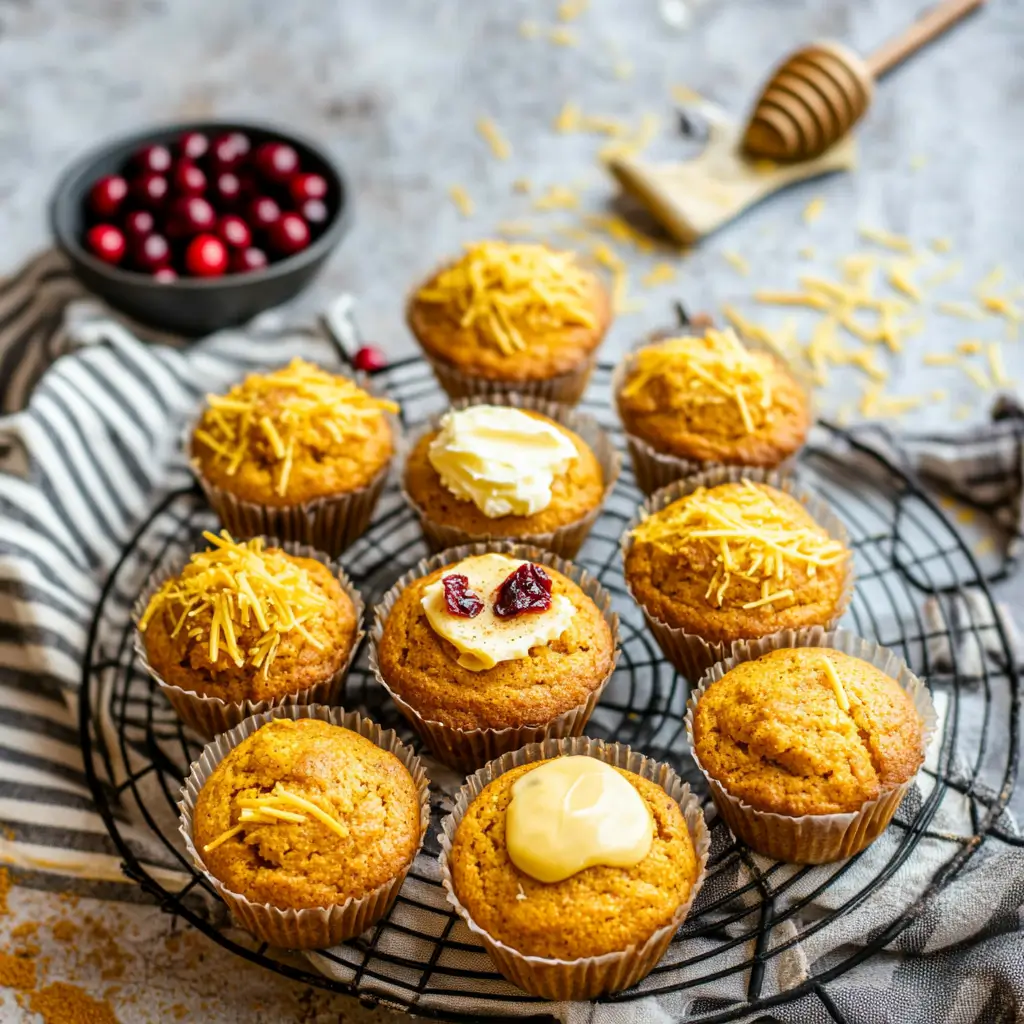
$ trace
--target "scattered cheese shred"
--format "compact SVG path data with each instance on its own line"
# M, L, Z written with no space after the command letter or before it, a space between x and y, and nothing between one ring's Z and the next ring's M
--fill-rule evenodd
M545 193L534 200L533 205L534 209L541 211L560 209L576 209L579 205L579 198L576 192L567 186L553 185Z
M889 284L896 290L911 298L915 302L921 302L921 293L919 288L910 278L910 267L906 261L897 261L890 265L888 280Z
M589 6L589 0L564 0L559 5L557 9L557 15L559 19L564 22L569 22L575 19L585 12Z
M860 227L859 232L860 236L868 241L883 247L910 254L913 250L913 246L908 238L886 231L869 227Z
M473 201L464 187L459 185L454 185L449 188L449 196L461 215L465 217L469 217L473 215L475 208Z
M511 155L511 146L501 133L492 119L481 116L477 121L476 126L479 133L487 143L496 158L503 161L508 159Z
M932 366L947 366L960 364L960 356L955 353L926 353L923 357L922 361L925 365Z
M703 101L702 95L688 86L683 84L675 84L670 87L670 95L674 102L681 105L691 105Z
M843 712L849 712L850 708L850 704L848 696L831 660L828 656L822 655L820 660L823 669L835 695L838 705Z
M942 237L931 240L931 248L937 253L946 253L951 251L953 247L952 241L949 238Z
M983 344L980 340L974 339L967 339L958 343L956 347L957 352L967 355L977 354L981 352L983 348Z
M228 829L215 839L203 847L203 852L207 853L211 852L236 835L244 831L245 824L239 824Z
M532 190L532 184L530 180L526 178L517 178L512 184L512 191L521 194L529 194Z
M497 226L498 233L507 236L526 236L536 234L537 230L534 226L527 222L523 221L501 221Z
M564 105L555 119L553 127L556 132L563 133L567 133L575 131L579 129L582 114L578 105L568 100Z
M642 252L649 253L654 251L655 245L651 238L643 232L633 226L621 216L613 215L587 215L583 217L583 224L597 231L606 233L615 241L633 245Z
M655 113L647 112L642 115L639 126L633 134L628 137L615 140L600 148L598 155L600 160L604 162L614 159L633 156L643 151L656 136L660 125L660 119Z
M548 36L549 40L556 45L567 47L573 47L577 45L577 37L572 31L564 27L559 26L550 29Z
M963 268L963 262L958 260L950 262L947 266L925 280L924 285L929 288L932 288L947 283L954 278L959 275Z
M750 271L749 262L740 254L733 251L726 251L722 254L727 263L742 276L748 276Z
M945 315L956 317L963 319L982 320L983 316L980 311L962 302L943 301L936 304L936 310Z
M823 197L816 197L809 202L804 209L802 216L804 223L810 225L816 222L824 212L825 204Z
M665 262L661 262L654 265L641 279L641 284L647 288L656 287L674 281L676 277L676 268L671 264Z
M984 390L991 390L993 385L983 370L976 366L971 364L964 364L963 371L976 385Z
M1012 383L1007 374L1002 352L999 343L994 341L990 343L987 348L987 352L990 370L993 383L997 386L1006 386Z

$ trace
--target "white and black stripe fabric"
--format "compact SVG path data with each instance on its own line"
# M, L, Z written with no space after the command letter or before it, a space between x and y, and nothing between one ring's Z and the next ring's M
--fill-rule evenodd
M328 342L309 334L284 334L271 318L253 329L222 334L186 348L143 343L103 306L83 296L60 257L47 253L0 287L0 493L0 858L26 882L124 899L143 898L121 875L120 859L92 802L82 759L76 701L87 630L103 581L136 526L163 496L189 480L177 447L181 426L203 392L224 387L249 371L302 355L330 364L337 358ZM797 1024L827 1024L832 1021L935 1023L1024 1021L1024 842L1013 819L1005 813L980 851L895 943L827 984L758 1018ZM869 900L843 919L844 929L808 938L771 964L779 988L794 987L871 939L906 893L931 878L957 836L972 834L972 801L951 785L913 857ZM1011 531L1019 532L1021 428L1011 419L988 435L973 435L968 449L949 439L922 439L901 449L938 475L968 488L981 451L991 486L1014 478L1019 488L996 491ZM740 998L733 979L705 981L677 996L597 1006L551 1006L558 1017L579 1024L664 1022L711 1014ZM125 807L123 831L151 875L174 881L176 866L150 845L144 828L131 832L132 810ZM804 925L830 900L847 899L863 881L852 871L842 887L831 889L801 910ZM490 999L456 1006L442 997L439 1006L466 1013L524 1012L524 1004ZM347 979L353 970L342 948L336 958L311 957L323 972ZM741 891L752 880L723 873L713 884ZM928 774L912 800L928 798ZM793 902L808 894L798 886L784 897ZM878 844L899 842L899 835L887 833ZM115 595L127 605L134 595Z

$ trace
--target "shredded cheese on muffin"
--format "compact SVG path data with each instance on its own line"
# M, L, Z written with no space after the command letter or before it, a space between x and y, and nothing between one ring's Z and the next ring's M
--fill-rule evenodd
M433 281L418 292L416 298L420 302L445 306L453 310L461 328L475 327L481 337L505 355L512 355L527 348L526 335L554 331L577 326L592 329L597 327L597 319L591 305L592 283L590 276L577 263L574 254L534 244L485 241L468 245L466 254L457 262L440 272Z
M314 587L306 570L282 554L268 555L260 538L236 543L224 529L219 536L207 531L202 535L214 547L193 554L180 575L167 580L151 598L138 625L143 633L156 613L167 612L175 623L170 637L175 638L185 629L188 636L206 643L210 662L215 665L223 653L239 668L248 662L266 677L283 635L295 630L319 651L324 647L303 624L323 611L328 599ZM245 649L239 645L239 636L254 625L258 628L258 639Z
M321 452L365 438L370 434L370 423L385 411L398 412L396 403L374 397L347 378L330 373L302 359L294 359L288 366L268 374L254 374L231 388L227 395L206 395L207 408L194 434L194 439L212 452L216 460L226 462L228 475L233 477L247 456L264 457L278 464L275 489L280 496L286 494L294 457L300 448Z
M820 660L823 669L836 697L837 702L841 710L845 712L850 711L850 703L844 687L831 660L827 656L822 655Z

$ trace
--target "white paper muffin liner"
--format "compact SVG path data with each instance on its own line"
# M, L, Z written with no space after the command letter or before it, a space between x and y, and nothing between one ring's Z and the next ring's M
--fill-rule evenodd
M309 545L336 557L364 533L369 526L378 501L387 483L390 468L402 446L401 424L394 414L384 412L392 434L393 454L368 483L360 488L291 505L275 505L244 500L208 479L203 473L201 461L192 454L192 437L205 409L205 405L189 424L183 437L184 450L190 466L209 503L229 532L238 540L259 536L272 536ZM356 373L347 376L363 389L379 399L388 396L364 375Z
M644 494L649 495L674 482L723 464L713 461L692 460L659 451L644 439L631 433L623 421L623 430L637 485ZM638 351L646 346L671 337L687 336L687 328L679 328L669 333L658 331L648 335L615 366L611 381L613 404L621 422L622 416L619 406L619 396ZM815 420L813 391L808 381L775 350L769 346L749 339L743 339L743 344L748 349L772 355L800 385L806 395L808 414L808 430ZM773 466L760 468L787 472L792 471L796 464L798 450Z
M702 765L694 749L693 725L696 707L707 688L740 663L754 660L774 650L802 647L832 649L864 660L894 679L909 696L922 724L921 763L937 729L937 715L928 688L893 651L842 629L830 631L815 627L804 630L787 630L759 640L734 643L731 656L710 668L690 695L684 720L694 762L707 779L717 810L733 834L756 851L777 860L805 864L828 863L844 859L866 848L885 830L914 781L917 773L903 784L884 792L854 812L814 815L790 816L757 810L729 793Z
M320 949L330 947L361 934L388 913L422 844L430 819L429 781L420 760L411 749L399 740L393 730L386 730L358 713L318 705L281 707L250 717L209 743L191 766L190 773L181 790L179 829L192 862L211 884L227 905L235 922L261 940L278 947L293 949ZM329 907L296 909L255 902L230 890L207 869L193 839L195 805L203 785L228 753L270 720L281 718L297 719L313 718L349 729L395 755L409 771L417 788L420 806L420 833L417 847L402 872L362 897L351 897L343 903Z
M473 934L478 937L503 976L528 992L552 1001L589 1000L603 993L621 991L641 981L659 961L690 911L704 881L711 839L702 811L700 800L669 765L655 761L621 744L580 737L565 739L549 739L503 755L472 774L456 796L453 811L442 822L439 840L442 850L439 859L442 881L448 900ZM508 946L477 925L454 891L450 860L455 834L470 804L490 782L514 768L545 759L569 755L587 755L657 783L681 808L697 858L698 874L686 901L678 907L671 920L644 940L621 951L569 960L526 955ZM557 929L557 919L550 926Z
M649 497L628 524L621 538L623 565L633 545L632 533L643 520L702 486L709 487L745 479L774 487L790 495L800 502L818 525L824 528L830 538L840 542L849 550L849 538L846 528L825 500L800 487L793 477L785 471L735 466L718 466L668 485ZM634 593L626 572L625 581L632 597L641 607L648 627L665 655L677 670L692 683L696 683L707 669L730 654L731 642L710 642L697 635L669 625L648 611ZM854 593L855 573L852 556L847 560L844 583L833 613L825 623L816 624L826 629L834 629L845 612Z
M330 704L335 703L364 636L363 626L365 605L362 597L345 572L324 553L304 544L264 536L265 547L277 547L293 556L315 559L332 570L342 589L354 605L356 631L348 657L332 676L309 687L271 700L228 702L219 697L205 695L166 682L149 662L144 635L137 627L152 597L166 580L179 574L189 562L190 552L167 559L152 573L133 605L132 620L135 625L134 649L142 665L163 692L182 721L208 739L235 726L251 716L285 705Z
M574 557L587 537L617 481L621 468L621 457L608 436L593 417L554 402L524 395L492 393L453 401L451 409L459 411L475 405L489 404L539 413L578 435L595 454L604 478L604 490L599 503L578 520L544 533L530 533L515 537L498 537L487 534L473 534L457 527L431 520L405 489L405 464L402 469L403 496L418 518L425 538L432 551L480 541L508 539L540 547L566 558ZM407 448L406 459L424 436L439 429L444 412L432 418L410 441Z
M470 772L505 753L545 739L580 736L614 672L620 656L618 615L612 611L611 595L585 570L551 553L536 547L505 541L456 546L420 561L416 567L402 575L376 606L370 633L369 666L377 680L437 759L456 770ZM460 729L424 717L398 694L381 674L378 650L386 621L401 593L416 580L467 557L494 552L553 568L571 580L594 602L611 631L614 654L609 671L581 704L549 720L512 726L506 728Z

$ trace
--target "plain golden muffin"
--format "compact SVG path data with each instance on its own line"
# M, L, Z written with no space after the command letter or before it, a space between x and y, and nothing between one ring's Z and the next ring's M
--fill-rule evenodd
M425 351L468 375L495 381L542 381L573 370L586 360L601 342L612 319L610 296L596 275L580 266L573 254L538 245L487 241L468 245L466 253L433 276L412 295L407 308L408 325Z
M625 562L625 575L635 599L657 620L713 643L755 638L781 630L828 624L839 611L846 586L850 554L840 541L832 540L797 499L772 486L744 481L695 490L650 516L635 529Z
M922 724L910 698L895 680L861 659L827 648L778 649L753 661L741 663L708 687L697 704L693 730L694 752L705 770L731 794L759 811L791 816L851 812L911 779L923 761Z
M358 490L368 485L387 465L394 451L394 436L385 413L398 411L394 403L376 398L343 376L332 374L298 358L288 366L268 374L253 374L221 396L207 395L205 409L191 437L191 454L197 473L209 483L245 501L272 506L289 506Z
M579 521L602 502L605 484L602 469L593 451L578 435L547 417L533 411L521 410L525 414L549 424L568 438L576 448L577 456L552 482L550 504L532 515L508 515L495 518L488 517L470 500L458 497L446 488L429 458L429 447L441 431L432 431L419 440L407 458L404 479L405 490L428 520L463 530L468 534L510 538L546 533Z
M647 442L655 451L695 462L709 462L773 468L797 451L803 445L812 419L807 391L775 355L746 349L731 330L708 330L704 336L669 338L644 347L627 358L625 376L616 396L619 414L628 433Z
M196 802L193 839L208 871L228 888L254 902L292 909L327 907L366 895L403 872L414 857L420 843L420 803L414 779L398 758L355 732L315 719L278 719L267 723L228 753L204 784ZM291 817L261 814L261 806ZM331 825L310 810L309 804L331 820Z
M528 657L505 661L478 672L459 664L459 652L453 644L434 631L421 604L426 588L457 568L449 565L411 583L399 596L385 622L378 646L378 664L385 683L423 718L459 730L494 729L542 724L584 703L608 676L614 661L614 641L610 627L593 601L570 579L548 566L543 567L552 582L552 601L564 597L574 609L568 626L555 641L530 649ZM530 614L519 617L531 625Z
M331 678L347 663L359 627L354 603L330 569L315 559L292 556L278 548L265 548L259 538L237 544L224 533L205 535L214 548L194 554L181 573L166 581L154 594L140 622L148 662L165 683L230 703L271 700L293 694ZM266 630L254 614L240 609L250 594L260 602ZM225 623L224 604L230 609Z
M450 860L454 891L475 923L497 940L525 955L571 960L624 950L633 943L640 943L671 921L698 878L699 864L680 806L657 784L632 773L616 768L635 788L649 808L653 819L654 835L650 853L632 868L591 866L558 883L539 882L513 865L506 848L506 814L513 784L522 776L545 762L536 762L510 770L490 783L471 803L455 834Z

